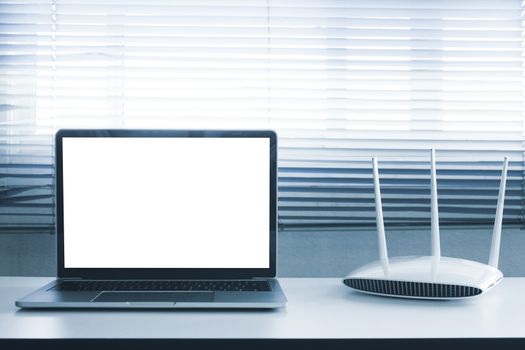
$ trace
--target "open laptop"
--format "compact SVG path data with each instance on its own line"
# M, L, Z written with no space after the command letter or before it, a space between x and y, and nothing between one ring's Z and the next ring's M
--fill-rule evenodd
M273 131L135 130L61 130L56 133L57 280L16 301L16 305L23 308L271 308L285 306L286 298L276 278L276 185L277 139Z

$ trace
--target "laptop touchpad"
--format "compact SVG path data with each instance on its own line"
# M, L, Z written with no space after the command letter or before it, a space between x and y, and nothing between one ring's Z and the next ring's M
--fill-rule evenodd
M214 292L134 292L114 292L110 291L108 292L103 292L96 297L92 302L213 302L214 298Z

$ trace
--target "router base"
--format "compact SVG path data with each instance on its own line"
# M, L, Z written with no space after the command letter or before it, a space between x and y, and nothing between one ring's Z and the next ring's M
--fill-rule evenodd
M361 292L372 294L395 297L425 299L458 299L474 297L483 294L502 280L503 276L501 271L491 266L470 260L446 257L420 256L393 257L386 261L377 261L355 270L342 280L345 285Z

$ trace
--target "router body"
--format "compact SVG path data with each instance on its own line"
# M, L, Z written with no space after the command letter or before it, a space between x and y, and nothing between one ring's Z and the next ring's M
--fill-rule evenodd
M507 169L508 165L508 158L504 160L490 254L489 264L463 259L441 256L440 251L437 190L434 149L431 153L431 218L432 222L431 235L432 252L430 256L411 256L388 258L382 211L377 164L377 160L373 158L374 187L375 191L377 231L379 246L379 260L354 270L342 280L345 285L361 292L385 296L424 299L457 299L474 297L485 293L503 279L503 274L497 267L498 263Z
M432 299L454 299L471 297L485 293L503 278L501 271L491 266L470 260L447 257L441 257L436 260L431 256L408 256L404 257L397 257L390 259L388 272L387 274L381 261L376 261L355 270L344 279L345 285L363 292L371 294L384 295L409 298Z

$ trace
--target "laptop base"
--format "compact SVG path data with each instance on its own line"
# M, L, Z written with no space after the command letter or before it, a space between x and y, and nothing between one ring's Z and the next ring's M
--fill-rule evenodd
M266 292L208 291L77 291L61 291L53 288L61 281L56 280L34 292L16 301L16 306L23 308L39 309L76 308L104 309L135 308L268 308L280 308L286 305L287 300L277 280L269 279L271 290Z

